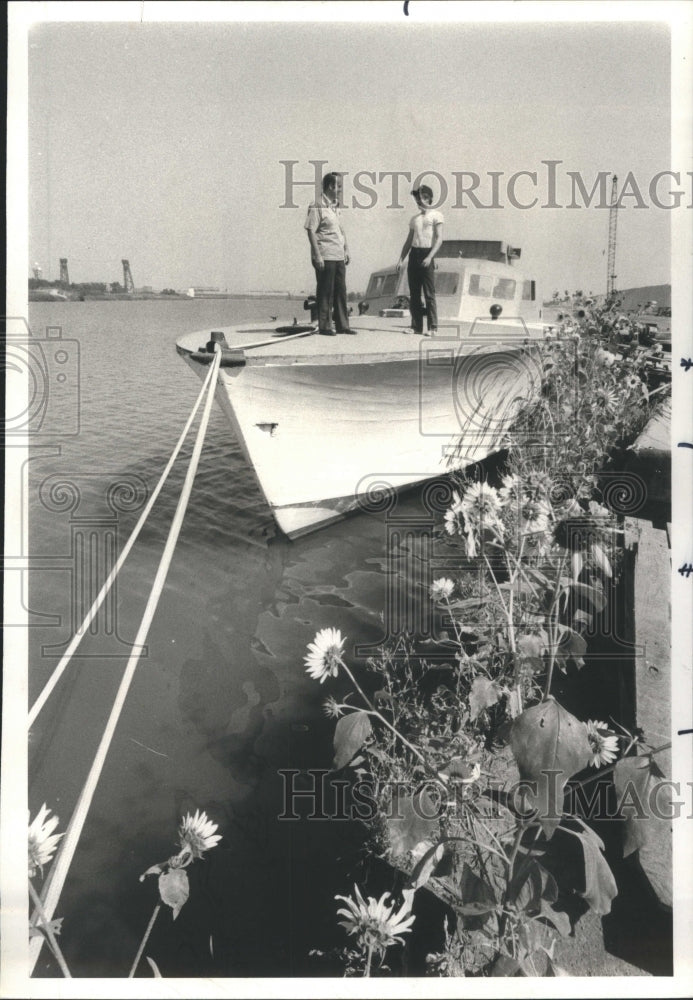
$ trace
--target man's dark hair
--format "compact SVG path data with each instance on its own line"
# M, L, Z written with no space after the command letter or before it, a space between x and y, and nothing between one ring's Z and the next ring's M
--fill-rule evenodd
M426 198L431 204L433 201L433 192L431 188L425 185L421 185L418 189L415 189L412 193L422 198Z
M330 187L338 181L341 175L335 172L330 172L323 177L322 183L322 187L323 193Z

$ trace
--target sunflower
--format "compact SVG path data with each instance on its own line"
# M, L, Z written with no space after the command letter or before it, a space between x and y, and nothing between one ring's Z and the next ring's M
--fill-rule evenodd
M461 508L467 524L475 528L494 527L501 527L499 517L502 504L498 491L487 483L483 482L477 482L469 486L461 500Z
M509 503L517 504L522 496L522 482L520 478L517 474L506 475L502 479L502 484L499 490L499 496L501 504L505 505Z
M54 854L58 843L63 834L57 834L53 833L59 822L59 818L56 814L49 818L50 810L44 802L33 822L29 824L28 835L28 872L30 879L39 871L43 872L43 866L50 861Z
M454 582L448 578L440 578L432 582L430 590L430 596L435 601L439 601L447 599L450 597L454 589Z
M586 723L588 739L592 752L591 766L597 768L609 764L616 759L618 752L618 737L612 733L604 722L591 720Z
M317 632L313 642L308 645L308 654L304 660L306 671L313 678L323 683L328 676L337 676L339 666L342 662L343 648L346 637L342 638L340 630L332 628L326 628Z
M522 527L523 533L535 535L543 533L548 530L551 511L549 504L543 499L525 497L521 506Z
M338 915L346 918L338 923L347 930L348 935L356 935L361 946L382 953L393 943L404 943L402 935L410 931L415 918L411 913L410 904L405 902L396 913L394 904L388 904L389 893L384 893L379 900L369 896L367 902L362 896L357 885L354 885L355 898L336 895L335 899L345 902L347 907L338 910Z
M323 714L329 718L339 718L343 713L343 709L333 696L329 696L323 703Z
M445 530L450 536L461 535L464 529L463 525L461 499L456 496L453 504L446 512L444 516L444 524Z
M619 397L615 388L607 386L601 386L593 390L592 400L597 410L601 410L614 411L619 405Z
M204 811L200 813L198 809L193 817L188 813L183 819L178 832L183 853L189 851L193 858L202 858L205 851L215 846L222 839L221 835L216 835L218 825L210 821Z

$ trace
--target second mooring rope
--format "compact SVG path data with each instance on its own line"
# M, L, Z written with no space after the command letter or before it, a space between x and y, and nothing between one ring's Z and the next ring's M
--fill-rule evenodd
M216 356L210 370L206 401L187 473L166 543L140 625L135 639L134 648L126 667L108 720L92 765L46 882L42 901L44 913L49 921L53 918L105 761L115 730L162 592L180 531L192 488L209 419L222 353L217 346ZM39 936L31 938L30 949L29 975L33 971L44 939Z
M76 631L65 652L29 712L28 725L31 727L53 690L115 581L118 574L152 509L180 451L211 379L213 366L211 366L190 415L166 466L123 550L82 623Z

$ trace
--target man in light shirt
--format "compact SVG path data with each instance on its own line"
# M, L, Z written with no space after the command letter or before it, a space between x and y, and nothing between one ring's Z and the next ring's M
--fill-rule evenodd
M410 307L413 333L423 334L423 310L421 300L422 290L425 298L428 335L435 334L437 330L437 307L434 280L434 259L443 241L443 228L444 218L441 212L431 208L434 194L429 187L422 185L412 192L420 211L410 220L410 228L397 265L398 273L409 254L408 269L408 278L410 294Z
M316 274L317 289L316 293L319 329L320 334L333 336L337 333L352 334L357 332L349 328L346 285L346 265L350 262L346 238L342 225L339 209L339 200L342 184L340 175L333 172L325 175L322 182L323 196L309 207L305 225L311 248L311 258ZM336 327L335 331L332 320L333 310Z

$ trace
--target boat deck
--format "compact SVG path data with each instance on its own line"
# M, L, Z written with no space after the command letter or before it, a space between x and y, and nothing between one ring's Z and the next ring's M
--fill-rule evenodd
M293 318L268 324L240 324L236 326L212 328L224 334L228 349L243 352L245 363L251 365L333 364L377 363L420 359L423 352L453 350L458 354L479 353L498 350L500 344L513 349L543 338L543 327L528 326L521 320L492 321L486 317L475 323L447 321L441 322L437 335L428 337L405 332L410 328L404 318L352 317L351 328L356 331L356 336L338 334L333 337L318 334L317 327L302 333L278 333L278 328L286 329L292 326ZM213 329L208 329L186 334L177 340L178 353L188 355L205 351ZM205 361L204 356L194 360Z

